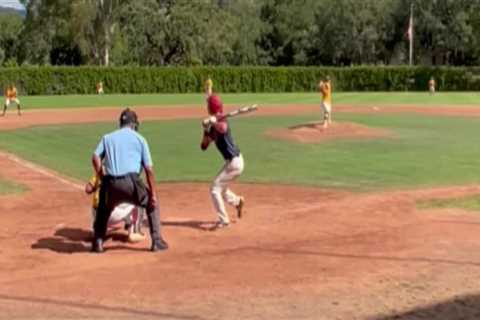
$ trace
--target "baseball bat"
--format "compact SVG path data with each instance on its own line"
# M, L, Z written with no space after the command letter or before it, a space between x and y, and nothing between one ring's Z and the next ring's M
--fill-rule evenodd
M255 111L259 109L258 108L256 104L254 105L241 107L217 118L217 122L223 120L227 118L235 117L240 115L250 113ZM202 121L203 126L205 127L209 125L211 125L210 118L207 118Z
M228 113L218 119L218 120L222 120L226 118L235 117L239 115L249 113L258 110L258 108L256 104L255 105L247 106L239 108Z

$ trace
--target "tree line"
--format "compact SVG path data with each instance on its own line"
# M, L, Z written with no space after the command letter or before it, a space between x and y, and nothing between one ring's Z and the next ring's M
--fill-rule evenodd
M408 44L406 33L409 23L410 7L413 3L414 23L414 60L416 65L478 65L480 61L480 0L246 0L20 0L26 9L25 17L8 13L0 13L0 66L41 65L179 66L221 65L298 66L400 65L408 62Z

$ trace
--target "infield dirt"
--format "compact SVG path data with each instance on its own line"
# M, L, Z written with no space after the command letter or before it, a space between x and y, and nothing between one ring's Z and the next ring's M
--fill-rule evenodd
M89 254L90 198L82 193L81 183L0 153L0 176L29 187L25 194L0 196L1 225L0 230L0 319L112 319L418 319L475 319L480 313L478 282L480 275L480 215L456 209L416 211L416 199L449 197L480 193L480 186L456 186L423 190L359 193L303 187L272 185L234 185L234 189L245 195L247 200L245 217L226 230L208 231L203 227L215 219L206 184L159 184L162 230L171 247L167 252L148 253L149 241L133 245L126 243L118 236L108 241L104 255ZM86 120L78 116L93 110L67 111L31 112L19 117L9 114L2 122L2 128L35 124L86 122L116 119L118 109L106 109L107 115L95 108L95 114ZM141 118L181 117L175 107L175 115L165 115L163 109L139 108ZM311 112L315 107L304 106L299 108L271 108L293 113ZM408 108L408 112L421 112L425 109Z

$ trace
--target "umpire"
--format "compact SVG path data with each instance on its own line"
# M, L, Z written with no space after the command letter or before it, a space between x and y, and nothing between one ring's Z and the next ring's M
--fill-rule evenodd
M144 138L137 132L139 124L137 114L128 108L120 114L120 129L103 136L92 157L92 164L97 175L102 178L97 216L94 225L94 238L92 244L92 252L100 253L104 251L103 244L106 234L108 220L113 209L119 204L125 202L146 208L152 244L151 251L164 250L169 247L160 234L160 224L158 204L155 188L155 180L151 157L148 144ZM140 176L142 169L144 169L148 185L147 189Z

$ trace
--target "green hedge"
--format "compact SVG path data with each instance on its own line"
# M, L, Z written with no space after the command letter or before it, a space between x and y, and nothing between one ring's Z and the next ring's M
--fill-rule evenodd
M320 78L330 74L336 91L402 91L409 90L424 91L431 76L436 78L439 90L446 91L467 91L480 90L480 67L470 68L384 67L361 66L344 68L322 67L157 67L35 67L0 68L0 86L4 87L11 82L15 82L21 94L36 95L69 94L94 94L96 82L103 81L106 93L186 93L201 92L206 78L210 75L214 81L214 90L221 92L293 92L314 91Z

